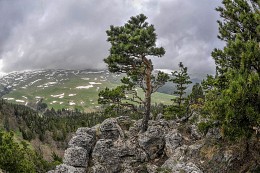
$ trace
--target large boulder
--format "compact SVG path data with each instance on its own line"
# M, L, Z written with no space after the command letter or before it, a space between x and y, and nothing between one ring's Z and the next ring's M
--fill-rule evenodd
M174 129L170 131L165 135L165 152L168 157L172 157L170 156L174 155L176 148L180 147L181 146L183 142L183 138L181 134L175 129Z
M88 152L87 150L81 147L75 147L71 148L68 148L65 152L63 162L64 163L67 165L78 167L82 167L87 168L88 160L89 159Z
M106 172L110 173L117 172L126 172L124 173L137 172L133 169L136 167L134 163L138 163L139 164L148 160L147 154L140 148L137 146L133 144L128 140L119 139L115 141L111 139L101 139L99 140L98 140L93 150L92 155L92 164L91 171L97 173Z
M192 139L197 140L201 139L202 137L202 135L199 131L197 125L191 125L190 130Z
M104 170L108 170L105 172L120 172L121 170L121 165L122 161L119 156L120 154L120 152L118 152L118 149L114 147L112 139L101 139L99 140L98 140L93 150L92 155L93 167L91 168L93 172L98 173L103 171Z
M96 136L96 129L94 128L95 126L91 128L87 127L81 127L77 129L76 134L77 135L81 136L82 135L91 135L95 140Z
M119 126L124 130L129 130L130 126L133 125L133 120L130 120L132 119L128 116L119 116L121 117L117 117L116 119Z
M118 136L123 136L123 132L121 128L118 124L116 119L114 118L109 118L102 122L102 123L99 128L100 132L100 138L103 139L109 139L116 140L120 137Z
M90 151L91 151L95 141L94 140L93 136L92 136L88 134L81 134L74 136L69 142L69 147L72 148L77 147L81 147L87 150L88 153L90 153Z
M160 154L161 154L165 144L164 137L164 131L162 127L160 126L149 126L146 132L143 133L139 135L138 139L139 145L147 154L150 159L153 159Z

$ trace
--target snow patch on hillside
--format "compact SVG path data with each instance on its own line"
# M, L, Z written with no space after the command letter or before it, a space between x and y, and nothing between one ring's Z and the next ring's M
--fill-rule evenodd
M70 100L69 105L76 105L76 103L72 101L71 102Z
M79 86L75 88L77 89L88 89L93 87L93 85L88 85L86 86Z
M38 79L28 84L30 86L37 82L42 80L43 79Z
M63 98L64 97L64 93L56 95L51 95L51 97L58 98Z
M90 82L88 83L92 85L102 84L102 83Z
M2 98L9 101L10 100L14 100L14 98Z
M37 86L37 87L42 88L46 88L50 86L54 86L52 85L57 84L57 82L50 82L46 83L42 85Z
M90 78L80 78L83 80L90 80Z

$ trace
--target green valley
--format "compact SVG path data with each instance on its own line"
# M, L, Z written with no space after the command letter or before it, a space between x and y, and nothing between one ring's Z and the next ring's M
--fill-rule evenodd
M8 90L8 93L1 98L13 103L17 103L34 107L36 103L42 100L42 102L47 104L49 108L60 109L64 108L73 110L78 109L87 112L98 110L100 106L97 101L98 97L98 92L106 88L113 88L119 85L121 77L120 75L112 74L107 71L72 70L40 70L36 71L14 72L3 77L0 81L2 85L2 93L4 90ZM171 104L171 100L174 96L167 94L158 92L153 95L152 102L155 103Z

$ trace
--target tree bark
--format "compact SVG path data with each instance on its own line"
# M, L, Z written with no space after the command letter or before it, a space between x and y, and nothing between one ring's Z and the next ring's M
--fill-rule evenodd
M145 115L144 113L142 123L142 127L141 131L144 132L148 129L148 122L150 118L151 106L151 96L152 90L151 77L152 69L152 65L151 61L150 61L145 57L143 57L143 60L146 66L145 73L145 82L146 86L145 99Z

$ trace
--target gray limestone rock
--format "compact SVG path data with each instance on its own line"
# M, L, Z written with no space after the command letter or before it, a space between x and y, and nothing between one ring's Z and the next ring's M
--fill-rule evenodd
M97 167L98 166L94 166L92 169L96 170L96 172L101 172L97 170L102 170L104 169L108 171L109 173L116 172L120 172L121 170L121 165L122 161L120 158L119 154L121 154L122 153L118 152L118 149L113 146L113 141L110 139L99 139L96 144L92 154L93 164L96 165L100 165Z
M202 136L198 130L198 129L196 125L191 125L190 130L191 128L191 137L196 140L202 139L201 138Z
M81 127L77 129L76 134L76 135L80 135L78 136L83 135L91 135L95 140L96 134L96 130L93 128L83 127Z
M138 139L139 145L141 148L145 150L145 151L148 155L150 159L154 159L163 149L165 144L164 137L164 131L161 126L149 126L146 132L139 135Z
M158 166L148 163L146 166L147 168L148 173L157 173L158 171L157 172Z
M99 136L103 139L108 139L117 140L121 134L122 137L123 136L123 132L121 128L118 124L116 119L114 118L109 118L102 122L102 123L99 128L100 130L101 135Z
M199 144L194 143L196 144L193 144L189 146L188 145L188 150L187 154L189 157L198 158L199 158L200 152L200 150L202 147L204 145L199 143Z
M63 164L56 166L56 169L52 172L50 173L85 173L86 171L86 169L85 168L81 168L77 167L78 168L64 164ZM47 172L49 173L51 171Z
M116 119L120 127L124 130L129 130L129 129L133 122L129 116L119 116L121 117L117 117Z
M169 170L172 173L203 173L194 163L190 162L184 162L180 161L180 162L178 161L173 157L169 159L165 161L166 162L162 165L161 169L162 168Z
M208 138L222 139L221 138L221 136L220 129L216 127L212 128L210 128L207 133L206 136Z
M82 135L77 135L72 138L69 142L69 147L72 148L77 147L81 147L87 150L89 154L90 150L91 151L94 144L94 140L93 136L92 136L88 134L80 134Z
M89 157L88 155L88 151L85 149L81 147L74 147L72 148L68 148L65 152L63 162L64 163L71 166L80 167L85 167L86 169L88 162Z
M109 173L111 172L107 172L109 171L104 167L98 163L94 163L96 164L94 165L90 168L90 172L93 173Z
M183 142L183 138L181 134L175 129L171 131L166 134L165 139L165 152L168 157L171 157L176 152L175 149L181 146Z

